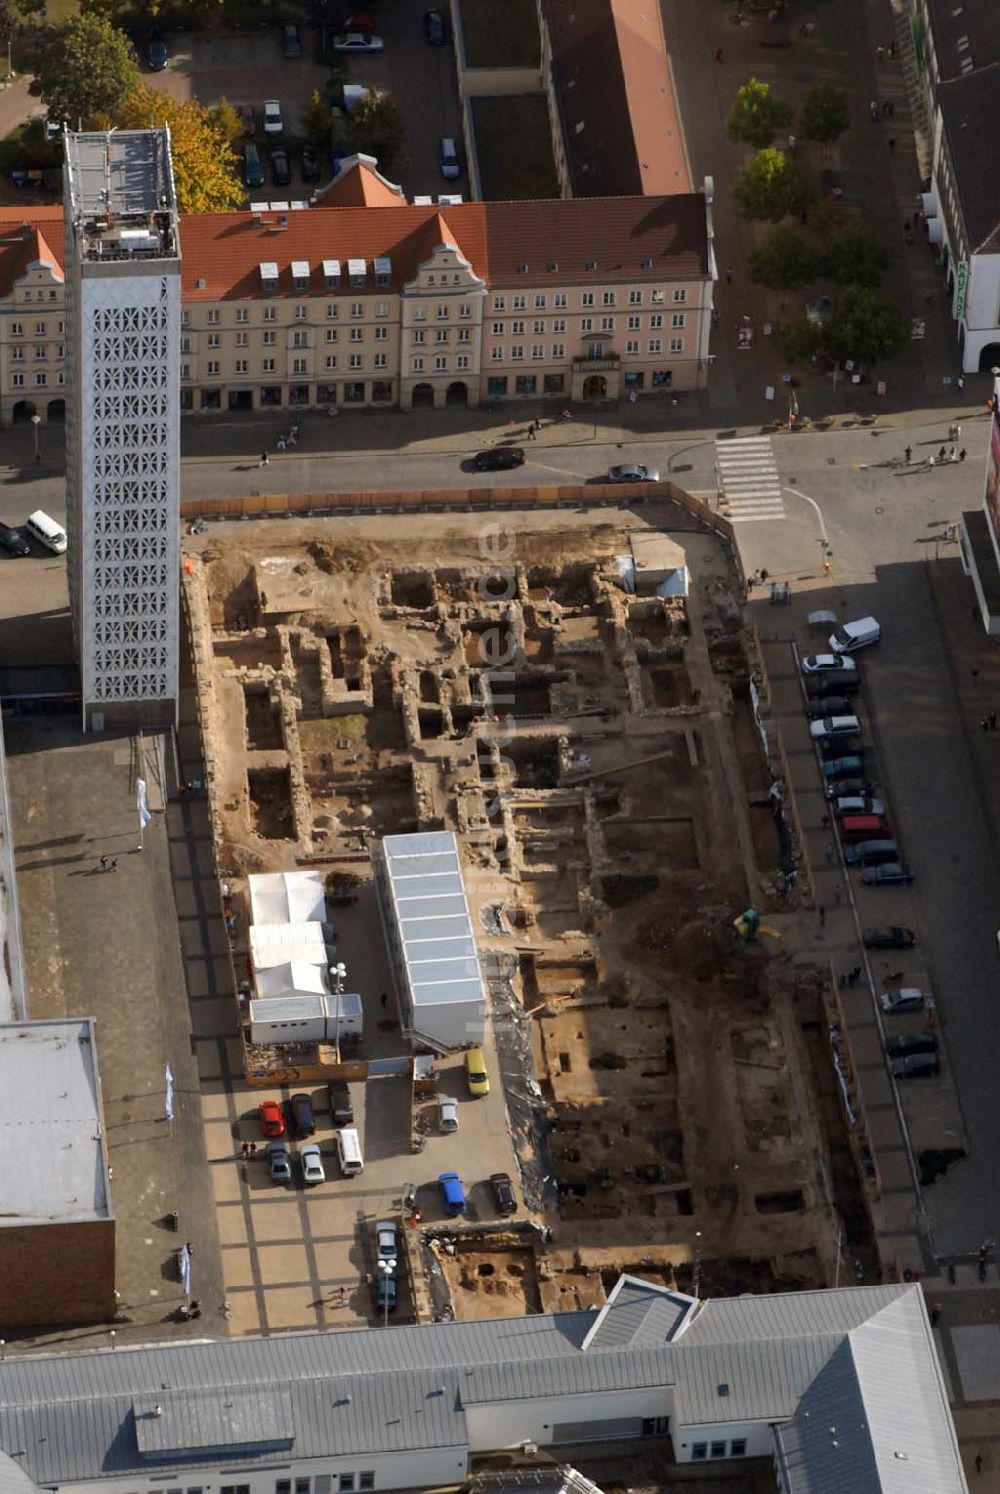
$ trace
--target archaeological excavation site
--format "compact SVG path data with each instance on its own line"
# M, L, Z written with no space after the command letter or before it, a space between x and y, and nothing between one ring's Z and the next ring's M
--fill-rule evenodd
M456 1317L593 1306L622 1269L710 1295L832 1284L841 1256L864 1257L868 1225L854 1161L845 1136L823 1014L823 972L795 955L798 891L781 876L787 845L776 823L772 778L754 716L754 649L742 626L742 580L727 541L682 510L643 508L509 515L304 519L221 525L186 541L185 590L218 862L235 889L252 873L316 869L357 898L341 938L370 1012L361 1058L402 1051L399 1030L377 1017L382 966L366 974L367 951L382 941L372 887L372 854L381 837L442 830L457 835L488 1000L494 1082L502 1085L526 1209L499 1232L464 1222L446 1251L433 1241ZM734 923L752 906L770 927L766 938L745 940Z

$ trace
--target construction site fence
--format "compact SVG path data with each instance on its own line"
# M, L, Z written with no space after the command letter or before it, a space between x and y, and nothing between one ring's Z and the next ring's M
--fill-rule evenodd
M180 514L185 521L288 517L377 515L381 514L573 509L614 507L620 508L672 506L687 515L698 527L709 529L726 542L742 582L743 576L732 525L711 507L670 482L655 484L601 484L512 488L479 487L471 489L418 490L391 492L340 492L316 494L263 494L183 500Z

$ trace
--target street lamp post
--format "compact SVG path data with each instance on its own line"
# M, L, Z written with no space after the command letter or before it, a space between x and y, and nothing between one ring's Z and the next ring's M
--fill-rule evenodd
M342 962L329 968L334 978L334 991L336 1002L335 1045L335 1049L338 1063L340 1058L339 1039L341 1012L341 1001L346 975L346 965Z
M34 460L36 465L40 463L39 434L39 428L42 417L36 413L31 416L31 422L33 427L34 441Z
M389 1297L389 1280L396 1268L397 1262L395 1257L379 1258L378 1268L384 1277L383 1290L384 1326L388 1327Z

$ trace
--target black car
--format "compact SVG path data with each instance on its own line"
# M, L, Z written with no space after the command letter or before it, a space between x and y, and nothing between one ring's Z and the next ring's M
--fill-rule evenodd
M23 557L30 556L32 552L30 544L23 532L16 528L0 523L0 548L13 557Z
M812 719L821 719L826 716L835 716L852 714L852 704L846 697L832 696L825 696L821 698L808 700L806 710L807 716Z
M354 1113L348 1085L344 1082L336 1081L328 1085L329 1104L334 1127L350 1126L354 1125Z
M512 1183L509 1174L501 1172L491 1175L489 1180L496 1208L501 1215L508 1215L517 1212L517 1205Z
M313 147L306 145L301 151L301 174L304 182L315 182L320 179L321 171L318 153Z
M915 944L915 935L912 930L899 926L867 927L863 933L863 944L867 949L909 949Z
M284 57L288 60L300 59L303 51L301 34L297 25L293 23L285 23L282 28Z
M291 180L288 153L282 149L275 149L270 152L270 161L272 178L275 185L281 187L289 185Z
M296 1093L291 1096L289 1102L294 1131L298 1137L312 1136L315 1132L315 1123L311 1098L307 1093Z
M504 470L518 467L524 463L525 455L522 448L514 447L498 447L477 453L474 459L474 466L477 471L490 470Z
M153 29L150 33L148 52L148 64L150 69L154 71L160 71L166 68L168 60L168 52L163 35L158 29Z
M885 1040L885 1053L892 1059L918 1054L936 1054L938 1045L936 1036L931 1032L912 1032L891 1037Z
M447 23L439 10L431 9L424 13L424 28L426 40L430 45L437 46L446 45L448 38Z
M818 739L819 750L822 758L827 761L849 756L863 757L865 749L862 737L856 733L849 733Z
M826 796L829 801L842 796L855 795L866 795L870 793L872 786L868 780L858 777L845 777L831 780L826 787Z
M830 697L855 695L860 691L861 681L857 672L834 670L805 676L806 695L809 700L820 700Z
M890 1063L890 1069L894 1078L899 1079L914 1077L934 1077L940 1072L939 1060L936 1053L911 1053L904 1056L892 1059Z
M905 885L913 882L914 876L913 870L903 863L890 863L881 865L866 867L861 874L864 885L873 887L899 885Z

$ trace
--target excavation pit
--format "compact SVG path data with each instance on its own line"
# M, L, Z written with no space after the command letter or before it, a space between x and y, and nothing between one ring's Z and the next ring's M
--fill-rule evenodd
M412 610L423 611L433 606L437 600L433 575L428 572L394 571L391 578L390 593L392 602L395 606Z
M294 838L294 826L289 769L283 768L247 769L247 787L253 832L264 840L289 840Z
M246 744L248 751L270 751L283 749L283 741L280 717L265 686L244 686Z

